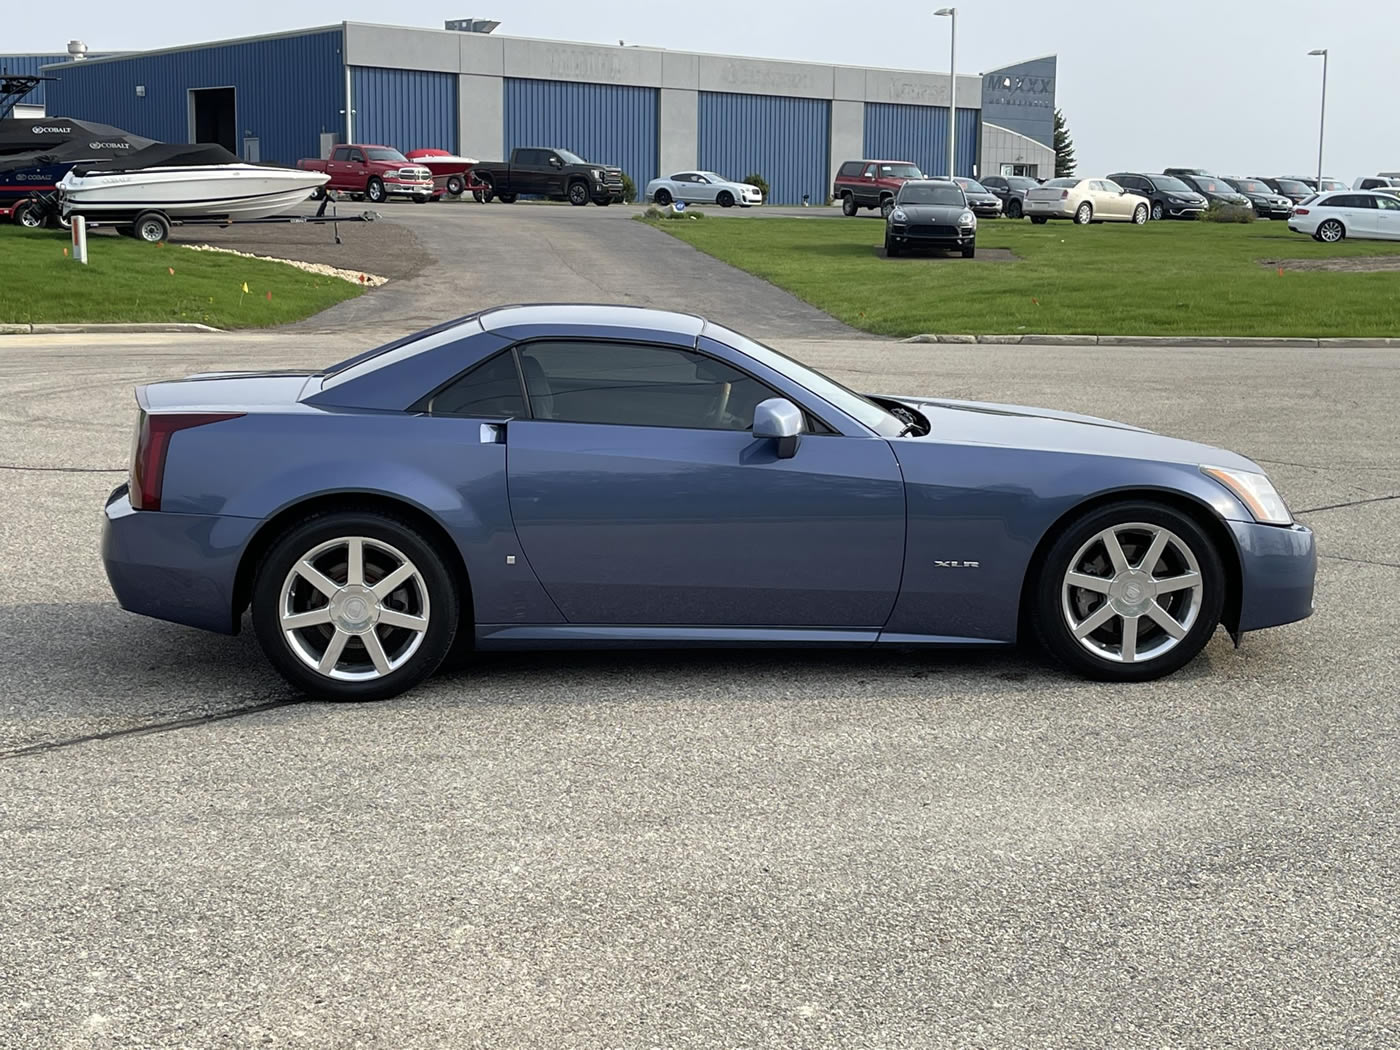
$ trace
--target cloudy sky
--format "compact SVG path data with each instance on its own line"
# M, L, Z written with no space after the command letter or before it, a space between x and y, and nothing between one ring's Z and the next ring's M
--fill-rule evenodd
M1058 103L1069 121L1083 175L1122 169L1157 170L1166 165L1199 166L1236 174L1306 173L1315 170L1321 61L1306 54L1312 48L1330 48L1326 170L1348 181L1378 170L1400 170L1400 110L1391 87L1400 56L1400 0L1373 0L1340 7L1311 0L1277 0L1233 5L1211 0L1178 0L1171 4L1073 4L1031 0L970 0L958 8L958 68L969 73L1052 52L1059 55ZM938 3L917 5L898 0L869 6L834 0L735 2L699 0L603 5L564 0L453 0L430 21L387 15L385 4L359 0L312 4L303 0L250 0L220 5L150 0L129 6L104 0L71 0L60 14L32 3L7 13L0 52L61 51L70 37L81 37L95 50L149 48L305 27L341 19L441 27L441 18L490 17L503 21L498 33L606 43L634 43L677 49L947 72L948 21L931 16ZM852 20L851 10L872 12L868 26Z

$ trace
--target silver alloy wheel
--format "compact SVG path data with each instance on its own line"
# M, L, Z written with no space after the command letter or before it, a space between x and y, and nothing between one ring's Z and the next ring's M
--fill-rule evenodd
M324 676L341 681L367 681L381 678L401 668L416 654L425 637L431 613L428 590L421 572L400 550L383 541L361 536L337 538L317 545L294 564L283 581L278 611L280 627L288 647L306 666Z
M1135 209L1133 215L1133 220L1135 224L1142 225L1148 221L1148 211L1146 205L1138 205Z
M1088 224L1091 222L1093 213L1091 204L1085 203L1080 205L1076 213L1075 220L1076 224Z
M1176 647L1189 633L1203 607L1204 585L1199 562L1187 543L1165 526L1136 522L1115 525L1100 531L1083 544L1071 560L1062 583L1062 612L1071 635L1095 657L1114 663L1140 663L1160 657Z
M1329 243L1336 243L1343 239L1343 228L1340 223L1334 220L1327 220L1319 227L1318 234L1322 241Z
M1154 202L1151 213L1151 219L1158 221L1163 220L1165 212L1161 202Z

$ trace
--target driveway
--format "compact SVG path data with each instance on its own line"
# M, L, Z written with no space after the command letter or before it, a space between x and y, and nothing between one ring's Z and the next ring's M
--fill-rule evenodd
M525 655L476 660L384 705L301 703L269 671L249 634L226 639L132 616L115 608L96 554L101 504L129 457L133 382L213 367L267 367L334 358L345 346L343 331L171 337L5 338L0 362L0 580L0 1032L5 1050L116 1047L455 1048L966 1047L1392 1047L1400 1043L1400 822L1400 614L1400 471L1393 401L1400 363L1395 351L954 346L782 339L776 345L860 388L1051 404L1231 446L1263 461L1321 544L1317 616L1231 645L1222 632L1193 665L1165 681L1133 688L1074 680L1023 654L747 653Z

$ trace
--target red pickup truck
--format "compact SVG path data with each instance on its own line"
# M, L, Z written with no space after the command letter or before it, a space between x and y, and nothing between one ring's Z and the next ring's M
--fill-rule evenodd
M382 203L392 197L408 197L421 204L442 195L443 189L435 186L432 173L427 167L410 161L398 150L392 147L369 144L341 144L334 146L329 159L310 158L298 160L298 169L326 172L331 180L323 189L343 193L375 203Z

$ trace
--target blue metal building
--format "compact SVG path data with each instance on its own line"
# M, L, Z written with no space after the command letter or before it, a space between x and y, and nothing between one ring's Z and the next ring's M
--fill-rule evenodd
M70 62L74 57L66 53L43 54L33 53L6 55L0 53L0 74L31 75L55 75L52 73L40 74L44 66ZM40 81L31 92L18 100L17 110L45 110L48 83ZM103 57L95 55L90 57Z
M825 203L836 167L847 160L873 156L912 160L933 173L946 167L950 101L956 93L955 135L958 173L1051 170L1045 108L1054 104L1055 59L1038 59L983 76L960 76L954 85L946 74L716 56L638 47L589 45L453 31L434 31L348 22L301 31L44 66L59 82L47 85L48 111L108 123L160 140L219 142L248 159L292 165L301 157L325 156L335 141L374 142L402 149L439 148L493 161L519 146L562 147L600 163L620 166L640 189L656 175L705 167L737 179L758 173L770 184L772 204ZM986 98L1007 126L991 126L982 109Z

